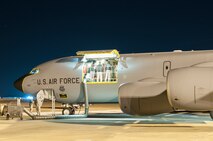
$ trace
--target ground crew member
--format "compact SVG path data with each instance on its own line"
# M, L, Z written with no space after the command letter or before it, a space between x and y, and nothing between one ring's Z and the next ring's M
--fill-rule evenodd
M21 106L21 98L17 98L17 106Z
M112 67L109 61L108 60L106 66L105 71L106 69L105 81L109 81L107 82L111 81L111 73Z
M30 100L29 104L30 112L34 112L33 111L34 100Z
M102 79L103 67L101 63L100 61L96 68L97 74L97 82L103 82L102 81ZM99 80L100 80L101 81L99 81Z

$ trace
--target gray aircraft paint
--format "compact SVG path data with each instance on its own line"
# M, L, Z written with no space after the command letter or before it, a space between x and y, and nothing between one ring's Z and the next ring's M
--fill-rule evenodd
M91 103L117 103L119 102L121 110L125 113L135 115L150 115L171 112L178 109L194 111L213 111L213 50L209 50L207 51L177 51L173 52L151 53L121 54L118 62L117 71L117 83L95 83L87 85L89 101ZM84 102L84 89L82 81L83 57L81 56L70 56L49 61L37 66L34 71L40 73L28 74L22 77L15 82L16 88L26 93L36 94L41 90L53 90L56 98L56 101L67 104L78 104Z
M127 54L121 54L121 59L125 57L126 67L120 60L118 66L118 84L88 84L89 101L93 103L114 102L118 102L118 89L121 84L129 82L135 82L141 80L145 78L160 78L166 82L166 78L164 75L164 67L163 65L165 61L171 62L171 69L179 68L184 67L191 66L197 64L206 62L213 61L213 51L187 51L185 52L176 52L154 53L149 53ZM77 63L76 61L70 62L62 61L58 61L66 58L60 58L42 64L36 67L41 71L37 74L28 76L24 80L23 87L24 93L29 93L36 94L39 90L44 89L53 89L58 102L67 103L76 103L83 102L83 92L81 84L82 80L82 68L81 66L76 69L74 69ZM79 83L72 82L71 84L59 83L60 79L79 78ZM48 81L53 79L57 79L57 84L46 84L38 85L37 82L39 80L44 80ZM65 98L60 98L59 95L61 93L65 93L69 97ZM60 91L60 86L64 86L65 91ZM75 58L75 56L72 57Z

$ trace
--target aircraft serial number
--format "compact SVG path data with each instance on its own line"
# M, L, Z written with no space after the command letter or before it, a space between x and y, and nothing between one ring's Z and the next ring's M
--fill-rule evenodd
M37 85L41 85L56 84L79 84L80 82L80 78L78 77L74 77L76 78L57 78L43 79L37 79Z

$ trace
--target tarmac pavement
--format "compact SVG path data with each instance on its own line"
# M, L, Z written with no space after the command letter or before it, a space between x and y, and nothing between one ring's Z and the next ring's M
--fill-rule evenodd
M179 140L196 141L202 140L203 141L208 141L213 140L213 122L208 113L191 113L185 112L177 113L171 113L152 116L133 117L122 113L119 109L119 105L92 105L90 108L90 113L88 118L83 118L42 120L32 120L26 117L23 121L18 119L9 120L5 120L5 116L0 118L0 141L39 141L43 140L54 141L99 141L127 141L136 140L150 141L154 140L163 141Z

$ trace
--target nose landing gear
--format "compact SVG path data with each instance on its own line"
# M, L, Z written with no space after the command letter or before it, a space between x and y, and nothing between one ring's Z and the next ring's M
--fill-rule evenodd
M62 115L74 115L77 108L75 106L71 105L64 107L62 111Z
M89 103L88 96L87 85L86 83L82 83L84 87L84 98L85 102L84 109L84 114L74 115L65 115L59 115L54 118L59 119L74 118L86 118L88 116L89 108ZM69 109L70 107L70 105L66 104L64 109L62 112L62 114L64 113L65 114L65 111L67 111L67 110L65 110L68 106ZM78 105L77 107L75 106L71 106L75 108L72 109L78 109ZM73 112L69 112L73 110L68 110L68 111L67 113L71 113ZM80 106L81 108L81 105Z

